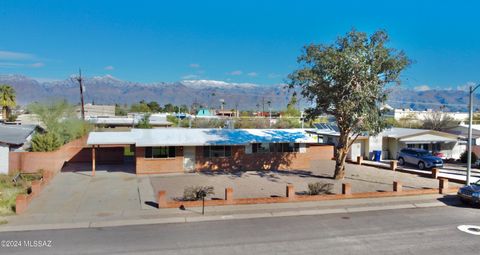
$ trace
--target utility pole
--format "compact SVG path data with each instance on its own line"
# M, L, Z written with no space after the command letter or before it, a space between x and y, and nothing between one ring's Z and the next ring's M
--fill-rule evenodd
M473 112L473 97L474 91L480 87L480 84L474 87L472 86L469 87L469 123L468 130L467 161L467 166L466 181L465 185L470 185L471 173L471 167L472 161L471 163L472 145L472 132Z
M84 100L83 89L83 80L81 72L81 69L79 69L79 76L74 78L76 79L74 80L78 81L80 89L81 108L81 114L82 120L85 120Z
M264 99L266 98L262 97L262 116L265 112L265 103Z

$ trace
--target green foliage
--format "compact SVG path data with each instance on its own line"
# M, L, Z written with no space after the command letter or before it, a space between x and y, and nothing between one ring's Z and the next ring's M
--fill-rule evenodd
M192 120L192 127L195 128L221 128L225 127L226 123L227 122L223 119L212 119L206 118L208 119L202 118L197 118Z
M93 126L91 124L84 121L80 119L74 118L69 118L62 121L61 122L61 131L60 133L62 141L65 143L82 137L92 130L93 130Z
M126 116L127 114L127 110L123 107L118 104L116 104L115 107L115 115L118 116Z
M151 112L151 110L147 104L143 101L142 101L137 104L132 104L130 110L130 112L143 113L147 113Z
M276 123L272 125L272 128L281 129L297 128L301 128L301 123L299 118L279 118L281 119L277 119Z
M150 129L154 127L150 124L150 120L149 120L151 115L150 114L146 114L140 119L139 123L136 126L136 128L143 129Z
M57 149L64 144L73 140L81 137L88 133L92 129L91 125L76 117L74 111L74 107L65 101L56 101L58 102L42 103L34 103L28 106L29 111L37 115L39 119L44 125L46 133L44 134L38 134L33 137L32 142L32 151L52 151Z
M42 175L38 173L34 174L21 174L16 183L15 184L12 180L16 173L10 175L0 174L0 216L9 215L13 214L15 211L16 196L20 194L27 194L32 181L41 179Z
M184 189L184 193L182 199L184 201L195 201L202 200L203 197L206 197L214 194L214 187L212 186L191 186Z
M460 155L460 161L463 163L467 163L468 159L468 153L469 152L465 151ZM476 162L478 158L476 154L472 151L471 154L471 163L474 164Z
M301 113L296 107L298 101L297 98L296 93L294 93L291 98L289 102L285 111L284 112L284 116L289 117L300 117L301 115Z
M161 106L156 102L154 101L150 101L152 102L147 103L147 105L149 108L151 112L161 112L162 110Z
M344 36L338 38L335 44L327 45L323 44L317 45L312 44L305 47L305 52L297 59L301 67L289 75L291 88L300 87L302 96L314 106L306 109L307 117L312 118L322 114L335 116L340 133L339 142L336 147L337 155L335 174L335 179L343 179L345 172L345 160L351 145L360 134L365 131L374 135L382 131L386 125L382 116L384 112L378 107L386 102L388 94L387 85L400 83L400 73L411 63L403 52L398 52L394 49L386 47L388 36L385 31L378 31L369 36L365 33L352 30Z
M15 114L10 114L12 113L8 114L7 121L10 122L14 122L17 120L18 116Z
M2 109L2 113L3 119L8 119L9 117L9 113L12 108L16 106L16 94L14 88L8 85L0 85L0 106Z
M331 183L313 182L315 183L309 183L308 186L308 194L311 195L327 194L331 194L331 191L333 187L333 184Z
M32 151L37 152L45 152L54 151L58 149L59 147L63 145L63 143L60 137L55 133L47 133L41 134L39 133L34 135L31 141L32 147Z
M256 128L260 129L265 128L269 128L269 119L265 118L243 118L239 119L236 119L234 125L235 128L239 129L252 128Z

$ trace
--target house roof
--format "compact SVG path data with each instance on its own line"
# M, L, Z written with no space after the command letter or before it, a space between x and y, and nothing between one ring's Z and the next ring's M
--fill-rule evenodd
M431 131L433 131L434 130L423 129L403 128L392 127L392 128L387 129L382 132L381 133L382 136L387 137L394 138L398 138L402 137L415 135L420 134Z
M141 116L137 116L135 117L94 117L87 119L93 124L115 125L134 125L138 124L141 119ZM156 116L152 115L149 119L149 123L152 125L167 126L172 125L172 123L166 120L166 116Z
M2 143L14 145L21 145L25 143L27 138L35 131L36 126L34 125L2 125L4 124L0 125L0 143Z
M377 136L399 139L401 141L410 143L419 142L439 142L441 141L446 142L450 142L457 141L458 136L454 134L443 132L426 129L399 128L398 128L394 127L385 130ZM315 126L318 128L312 132L321 135L339 136L339 132L327 126L322 125L320 126Z
M468 137L468 126L465 126L462 125L448 129L443 132L446 132L452 134L453 134L466 138ZM472 137L475 138L479 138L480 136L480 130L478 129L473 129L472 127Z
M164 129L133 129L129 132L91 132L87 142L88 145L114 144L134 144L139 147L152 146L192 146L215 145L243 145L251 143L284 143L288 142L307 143L316 143L315 139L309 135L302 129L198 129L176 128L166 128Z

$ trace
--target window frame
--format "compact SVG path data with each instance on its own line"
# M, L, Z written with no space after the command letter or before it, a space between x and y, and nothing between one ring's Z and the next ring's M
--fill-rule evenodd
M145 151L144 156L145 159L173 159L177 157L176 148L175 146L147 146L149 147L145 147Z
M296 153L300 152L300 143L268 143L268 150L264 150L260 151L259 148L260 147L262 143L252 143L252 154L261 153L259 154L270 153Z
M232 156L232 146L226 145L211 145L207 146L203 146L203 157L206 158L227 158ZM213 153L217 153L220 152L218 156L214 156ZM218 147L216 148L211 148L213 147ZM222 147L221 149L219 148Z

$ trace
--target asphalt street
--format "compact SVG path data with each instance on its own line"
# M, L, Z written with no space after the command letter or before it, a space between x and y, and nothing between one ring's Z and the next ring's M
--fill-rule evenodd
M0 247L0 254L156 254L424 254L480 254L480 236L462 232L457 229L457 225L480 225L480 209L464 207L451 207L405 209L311 216L266 218L262 219L233 220L193 223L146 225L122 227L15 232L0 233L1 246L8 244L22 247Z

